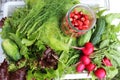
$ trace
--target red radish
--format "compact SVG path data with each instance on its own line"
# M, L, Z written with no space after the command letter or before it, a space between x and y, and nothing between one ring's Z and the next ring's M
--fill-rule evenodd
M93 53L93 49L91 48L83 48L82 51L84 55L88 56Z
M80 58L80 62L81 62L85 65L91 64L90 63L91 61L89 57L87 56L83 56Z
M106 76L106 72L104 68L99 68L93 73L95 74L97 78L102 79Z
M84 45L86 46L82 49L83 54L88 56L93 53L94 49L94 45L90 42L88 42Z
M85 48L93 48L94 50L94 46L93 43L89 42L85 43Z
M104 65L108 66L112 66L112 64L110 60L106 57L104 57L102 61Z
M79 63L76 68L77 73L78 72L82 72L85 68L85 65L83 63Z
M86 70L87 68L88 72L93 71L95 69L96 65L92 63L91 63L87 65L86 66Z
M83 48L73 46L72 48L79 49L77 50L82 50L83 54L87 56L88 56L93 53L94 49L94 45L90 42L87 42L84 47L81 47Z

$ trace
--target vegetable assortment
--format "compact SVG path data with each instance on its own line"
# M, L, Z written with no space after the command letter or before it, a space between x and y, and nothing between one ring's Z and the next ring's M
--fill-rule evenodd
M26 5L23 8L19 8L15 10L11 16L4 19L4 26L2 22L2 29L1 36L3 40L2 45L3 50L6 55L6 60L10 63L8 64L5 60L0 66L0 75L3 74L3 76L0 76L1 80L5 78L8 80L20 79L23 80L61 80L64 75L67 74L72 74L81 73L85 71L89 74L87 75L92 75L92 79L101 79L106 78L107 80L111 79L116 75L118 74L118 69L116 68L120 66L120 58L119 60L120 55L120 51L118 48L120 45L120 41L117 37L119 36L117 34L120 30L120 24L116 25L111 24L114 19L120 19L120 14L116 13L112 13L105 15L102 14L106 11L104 10L98 11L98 13L96 13L97 19L96 25L90 30L85 34L82 35L78 37L74 37L69 35L65 35L61 29L62 21L68 10L74 5L79 3L79 0L44 0L25 0ZM79 21L83 21L83 23L79 24L79 26L83 27L83 24L89 25L89 20L88 16L83 14L82 12L78 12L74 11L74 15L78 14L79 13L81 17ZM74 16L75 20L77 20L78 16ZM73 25L77 27L75 21ZM71 21L73 22L73 17L71 17ZM4 72L2 72L2 71L4 67ZM84 23L84 18L85 18L86 23L85 21ZM12 76L12 75L16 75L17 76Z

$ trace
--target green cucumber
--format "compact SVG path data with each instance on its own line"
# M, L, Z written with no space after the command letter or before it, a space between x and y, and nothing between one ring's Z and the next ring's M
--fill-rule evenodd
M101 35L102 35L105 29L106 23L105 18L103 17L99 17L101 18L98 18L96 25L96 27L94 33L93 33L90 41L95 45L99 43L101 39Z
M17 61L21 58L21 56L19 52L19 50L17 46L13 41L9 39L5 39L2 43L2 47L7 56L9 56L12 60Z
M92 35L92 31L90 29L88 32L83 35L81 35L78 39L78 46L84 46L85 43L90 41L91 35Z

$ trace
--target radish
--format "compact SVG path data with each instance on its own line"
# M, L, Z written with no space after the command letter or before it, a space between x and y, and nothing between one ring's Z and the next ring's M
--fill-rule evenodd
M112 66L112 64L110 60L106 57L104 57L102 61L103 64L107 66Z
M90 48L94 49L94 45L90 42L86 42L88 43L85 43L85 48Z
M85 68L85 65L83 63L79 63L76 68L77 73L78 72L82 72Z
M83 54L87 56L88 56L93 53L94 49L94 45L90 42L87 42L84 47L81 47L83 48L73 46L72 48L80 50L82 50Z
M94 49L94 45L90 42L88 42L84 45L86 46L82 49L83 54L89 56L92 52L93 54Z
M84 55L88 56L93 53L93 48L83 48L82 51Z
M81 62L85 65L91 64L90 63L91 61L89 57L87 56L83 56L80 58L80 62Z
M86 70L87 68L88 72L93 71L95 69L96 65L92 63L91 63L87 65L86 66Z
M104 68L98 68L94 73L98 79L99 78L101 80L106 76L106 72Z

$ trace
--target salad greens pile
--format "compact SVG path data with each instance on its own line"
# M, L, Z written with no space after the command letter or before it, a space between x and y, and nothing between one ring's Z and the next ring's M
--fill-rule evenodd
M105 68L107 76L106 77L108 80L113 78L113 76L114 78L117 73L118 75L118 68L120 65L119 59L120 55L120 48L119 50L120 44L120 39L118 39L118 36L120 36L116 34L120 32L120 23L116 25L117 24L112 24L115 19L120 19L120 14L118 13L110 13L106 15L101 15L104 14L105 11L103 10L99 12L98 13L98 19L103 18L102 20L106 21L100 24L103 25L105 22L104 31L103 28L101 32L101 29L99 34L103 34L100 36L98 34L97 38L98 36L101 38L97 39L98 44L97 42L96 45L96 51L94 51L94 52L91 56L92 59L93 57L93 62L97 64L100 68L101 67ZM112 66L107 66L107 67L102 65L103 63L101 62L104 57L108 57L110 60L112 64ZM97 28L96 30L98 31ZM94 33L93 34L94 36Z
M3 39L2 47L6 54L10 64L9 67L9 71L14 71L23 67L26 67L28 70L26 79L29 80L36 78L34 79L38 80L51 79L53 78L60 79L63 74L67 74L66 68L67 69L71 65L76 63L74 62L78 61L73 59L78 58L79 58L79 51L76 51L72 49L70 49L70 45L74 44L75 45L77 44L75 43L76 39L68 36L66 36L64 35L60 28L63 17L65 17L66 12L74 5L80 2L77 0L72 1L70 0L65 1L61 0L38 0L34 1L30 0L26 0L26 5L22 8L16 9L12 15L13 16L7 17L7 18L2 29L2 31L1 35ZM19 63L19 65L16 65L16 63ZM21 56L18 58L15 57L19 57L17 55ZM6 45L9 43L11 45ZM17 46L16 48L15 46L16 44ZM19 52L17 51L18 49L19 51ZM50 52L48 51L51 50ZM7 42L6 40L7 38ZM16 54L15 52L16 50Z
M79 3L79 0L25 0L26 5L22 8L20 8L16 9L10 17L7 17L2 28L1 36L3 40L2 45L2 47L9 63L8 68L8 72L12 73L13 72L17 74L17 72L23 71L24 72L26 77L23 77L22 80L49 80L53 79L57 80L61 80L61 77L64 77L65 74L73 74L77 73L75 68L77 63L79 59L82 54L82 52L78 50L72 48L71 46L82 46L86 43L88 42L92 42L94 44L95 48L93 54L89 56L92 60L97 66L98 67L102 67L107 71L106 76L107 79L111 79L118 73L118 69L117 69L120 65L120 51L118 48L120 45L120 39L119 41L117 37L118 35L117 34L120 30L120 24L116 25L111 24L114 19L120 19L120 14L116 13L106 14L108 15L101 15L103 14L105 10L101 11L100 11L96 14L97 18L97 22L93 29L87 32L87 33L76 38L71 36L66 35L62 32L61 27L61 23L67 12L72 6ZM112 66L104 66L102 63L102 59L107 56L110 60L112 64ZM11 78L12 80L17 78ZM1 76L0 79L2 79Z

